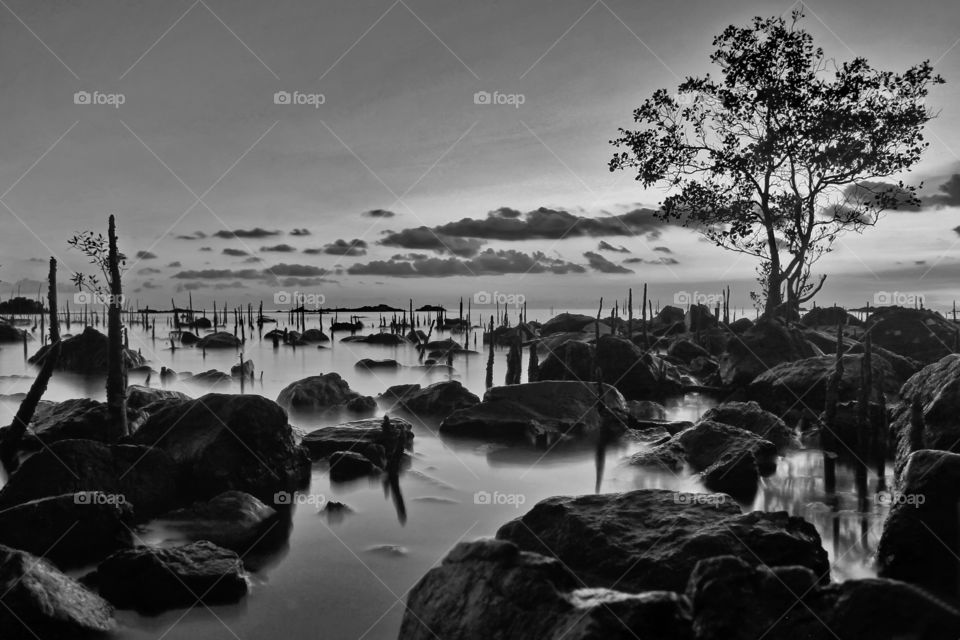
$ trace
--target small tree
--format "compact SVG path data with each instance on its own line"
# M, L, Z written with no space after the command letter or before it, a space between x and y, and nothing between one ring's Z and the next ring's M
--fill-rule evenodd
M620 129L621 136L610 142L619 149L609 164L611 170L636 170L636 179L646 187L662 184L672 190L661 206L660 217L695 227L719 246L759 259L765 312L775 312L786 301L793 309L814 296L826 278L812 279L812 267L840 234L872 226L884 210L918 206L916 187L886 182L913 167L926 147L921 129L934 115L923 105L930 86L944 82L925 61L899 74L874 69L861 57L837 66L798 24L804 14L795 10L789 23L784 18L755 18L751 27L730 26L714 39L711 61L720 67L721 79L688 77L673 95L659 89L633 113L638 130Z
M78 249L90 258L90 263L98 268L100 275L75 273L71 279L77 288L107 299L108 305L108 368L106 386L108 411L119 433L128 434L126 410L126 377L122 331L122 308L123 300L121 274L127 257L118 251L115 218L111 215L108 222L108 235L106 239L101 235L87 230L68 240L69 245ZM107 284L102 286L100 276Z

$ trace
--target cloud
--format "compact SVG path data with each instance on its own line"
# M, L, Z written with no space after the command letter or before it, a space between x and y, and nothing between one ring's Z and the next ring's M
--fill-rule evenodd
M311 265L291 264L281 263L266 269L263 272L265 276L279 276L310 277L324 276L330 272L326 269Z
M142 288L147 289L158 289L161 287L150 281L147 281L143 283Z
M566 211L542 208L522 214L518 210L503 208L489 212L485 219L464 218L458 221L435 227L431 230L438 234L482 239L511 241L537 239L559 239L572 237L623 236L645 235L649 238L658 237L663 227L672 224L656 218L656 211L652 209L638 208L623 214L597 217L584 217Z
M139 260L143 260L156 259L157 255L149 251L136 251L135 257Z
M255 228L246 230L244 229L237 229L232 231L226 230L221 230L214 233L214 237L230 239L237 238L257 239L280 235L281 232L277 230L267 230L256 226Z
M654 253L655 252L659 252L667 254L673 254L672 250L668 247L664 246L657 246L653 248Z
M204 246L199 249L200 251L207 252L212 251L212 248L208 246Z
M386 236L378 242L382 245L410 249L430 250L443 254L451 254L462 257L472 257L478 254L485 241L469 238L457 237L438 232L425 226L410 228L397 232L387 232Z
M676 265L680 263L677 260L671 257L662 257L651 259L635 258L631 258L624 260L624 264L637 264L660 265Z
M591 268L602 273L613 274L636 273L632 270L613 263L598 253L588 251L583 254L588 261Z
M248 256L248 252L244 250L233 248L226 248L222 250L222 254L224 255L237 257Z
M529 254L514 250L499 250L487 249L471 259L428 257L422 257L411 260L380 260L351 265L346 272L352 275L378 275L400 277L436 277L541 273L567 274L572 273L583 273L587 270L582 266L556 258L552 258L539 251Z
M321 249L307 249L304 253L311 254L323 253L340 256L359 256L366 255L368 244L361 239L355 239L349 242L343 239L339 239L334 242L326 245Z
M306 228L295 228L290 231L290 235L295 236L308 236L312 233Z
M279 280L279 285L285 287L314 287L323 284L336 283L336 281L324 278L309 278L287 277Z
M247 258L242 262L247 263L259 263L263 261L263 259L259 257L253 256Z
M44 259L36 257L32 257L27 259L27 262L32 263L44 263L48 261Z
M398 215L391 211L382 209L374 209L362 213L361 215L366 217L385 218L391 218Z
M615 246L601 239L598 246L598 250L602 251L606 251L622 253L631 253L631 251L622 246Z
M176 239L185 240L191 240L202 239L207 237L205 233L201 231L197 231L192 234L178 235L177 234Z
M203 270L187 270L176 273L172 277L176 279L218 280L231 278L240 279L258 279L263 277L263 273L259 270L251 269L234 270L228 269L205 269Z
M182 266L180 261L175 261L168 264L167 267L172 268L178 268Z
M137 273L139 275L153 275L161 273L161 270L155 268L149 267L145 267L138 270Z
M944 207L953 207L960 206L960 174L953 174L947 181L939 186L936 194L922 198L923 206Z
M296 248L288 244L278 244L273 246L261 246L260 249L261 252L295 252Z

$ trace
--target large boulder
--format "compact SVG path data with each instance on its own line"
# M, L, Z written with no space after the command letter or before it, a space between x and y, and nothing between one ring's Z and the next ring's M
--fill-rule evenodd
M796 435L779 416L761 408L755 401L745 402L730 401L722 404L707 411L701 418L702 420L723 423L752 432L776 445L779 450L798 444Z
M5 545L46 557L61 567L78 566L101 558L118 549L132 546L132 510L123 501L123 497L95 492L79 492L56 496L36 499L0 511L0 544Z
M712 329L717 327L719 323L718 319L710 309L710 308L702 304L692 304L686 312L684 321L688 332L697 332Z
M662 591L634 594L604 589L582 589L577 579L558 560L519 550L516 545L504 541L483 540L456 545L439 566L430 570L410 592L399 636L400 640L453 640L533 638L576 640L642 638L646 640L686 640L691 637L688 604L682 595Z
M58 403L41 403L35 412L28 428L23 445L27 448L48 445L61 440L74 439L87 439L107 443L115 443L128 434L120 430L112 419L106 403L88 398L66 400ZM128 428L133 432L145 421L147 414L128 405L127 410Z
M898 354L926 363L932 363L951 353L956 340L957 325L932 310L886 307L879 309L868 317L865 324L875 343Z
M127 389L127 411L143 411L148 414L155 410L159 409L164 403L173 403L185 401L191 399L186 394L178 391L139 385L130 385Z
M320 329L312 328L304 331L301 336L301 340L306 343L318 343L327 342L331 339Z
M553 380L593 381L595 374L594 368L595 358L595 350L594 346L578 339L571 339L564 342L550 341L540 341L538 350L544 352L544 358L539 365L538 377L540 381ZM571 334L562 334L568 336Z
M151 446L166 452L178 466L193 497L197 499L211 498L227 490L245 491L263 500L270 500L276 491L296 489L309 479L310 465L306 451L297 445L285 411L277 404L260 396L244 395L206 394L200 398L169 405L152 414L132 439L133 443Z
M351 411L361 399L366 397L351 389L348 383L337 373L330 373L321 375L312 376L293 382L283 389L278 396L277 403L288 410L295 411L311 411L328 412ZM371 405L365 404L362 412L366 412ZM375 409L375 400L372 405Z
M720 357L720 377L724 384L734 386L746 385L754 379L779 364L819 355L819 351L803 338L799 332L774 319L762 317L747 330L729 340L726 350Z
M841 307L834 306L832 307L815 307L801 317L800 323L808 327L828 327L835 328L840 321L847 326L860 326L864 323Z
M181 493L177 467L173 459L164 451L145 446L133 445L110 445L88 440L62 440L54 443L27 458L0 491L0 508L6 508L41 498L86 492L97 492L131 506L136 520L142 521L169 510L178 504Z
M782 512L756 512L741 514L738 504L722 495L707 496L654 489L644 489L618 494L551 497L540 502L523 516L504 525L497 533L497 538L512 541L522 549L556 557L589 587L615 587L626 591L661 590L683 591L698 560L719 555L735 555L750 564L764 564L772 567L798 565L811 569L824 582L828 581L829 563L816 528L801 518Z
M265 535L275 522L277 512L250 494L240 491L227 491L207 501L197 502L188 507L175 510L160 516L157 522L165 528L174 531L192 541L206 540L218 545L242 554L246 552Z
M617 388L628 399L647 399L680 394L682 390L682 383L678 372L665 362L643 350L627 339L615 336L601 336L596 347L597 364L601 369L603 380Z
M437 382L421 389L420 385L400 385L390 388L383 394L383 398L394 402L396 406L418 416L443 419L456 411L472 407L480 403L480 398L465 388L459 380Z
M96 587L102 596L120 609L134 609L142 613L155 614L171 609L191 607L199 603L209 606L236 602L246 595L248 586L241 559L235 552L219 547L208 541L201 541L178 547L166 548L141 547L117 552L104 560L94 572L85 577L84 581Z
M61 344L61 352L56 366L57 370L88 375L99 375L106 374L108 369L108 337L88 325L81 334L64 339ZM123 356L125 367L131 369L144 365L146 360L136 352L129 349L123 349ZM44 345L27 361L34 365L42 364L50 348L50 345Z
M382 419L376 418L355 421L329 427L324 427L313 431L304 436L302 444L309 452L312 459L316 460L328 458L335 453L351 451L362 455L382 467L385 462L386 448L390 443L393 433L400 432L405 450L411 448L414 436L411 423L398 417L391 417L390 423L394 428L392 433L385 433L382 427Z
M549 320L540 327L540 334L543 336L559 333L569 332L592 331L597 318L581 314L562 313ZM609 333L609 327L605 326L604 327Z
M679 339L671 343L668 349L667 354L687 364L691 363L695 358L702 357L709 358L710 354L707 350L695 343L685 339Z
M903 468L909 455L915 449L937 449L960 453L960 422L957 418L960 413L960 354L951 354L934 363L927 366L907 380L900 389L900 402L892 408L891 432L895 440L895 470L898 474ZM914 402L919 402L922 421L922 436L913 434L911 425Z
M106 601L73 579L62 573L46 560L17 549L0 546L0 602L0 628L5 639L20 640L43 638L86 638L99 637L115 630L116 624L113 618L113 607Z
M888 494L891 506L877 550L877 557L881 575L918 584L942 594L955 598L958 594L958 582L960 571L957 555L960 551L960 526L957 521L960 510L960 454L923 449L910 454L892 493Z
M494 387L488 390L480 404L454 412L441 423L439 432L449 435L497 439L527 440L539 443L554 442L559 439L595 433L603 429L622 431L624 427L621 419L611 417L597 407L597 385L570 381L544 381L531 383ZM625 400L617 390L607 385L603 385L605 405L613 415L626 413Z
M27 335L25 331L17 328L5 320L0 320L0 343L16 343L23 342L25 334Z
M214 332L203 337L196 343L196 347L200 349L238 349L242 344L239 338L228 332Z
M781 415L793 413L817 417L825 406L828 384L836 365L836 357L824 355L780 364L761 374L752 381L747 389L747 395L758 402L763 408ZM839 387L839 401L858 400L860 386L863 355L843 355L844 372ZM889 393L896 393L902 381L898 380L889 363L875 355L871 357L873 383Z

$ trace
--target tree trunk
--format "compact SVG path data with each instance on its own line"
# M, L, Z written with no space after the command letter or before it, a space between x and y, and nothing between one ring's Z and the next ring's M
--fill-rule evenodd
M123 356L122 327L121 318L122 306L122 290L116 232L115 219L112 214L109 218L108 235L109 248L108 259L108 266L110 297L108 311L108 371L106 385L108 412L119 434L128 434L126 410L126 375Z

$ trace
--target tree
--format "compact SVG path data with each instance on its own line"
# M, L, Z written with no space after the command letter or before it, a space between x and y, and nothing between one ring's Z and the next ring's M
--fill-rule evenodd
M115 218L111 215L108 221L108 235L106 241L102 235L87 231L81 233L68 240L69 245L82 251L98 269L107 286L102 286L98 276L79 273L73 275L72 280L79 290L84 290L108 301L108 368L106 384L107 405L110 416L120 433L128 433L126 410L126 377L121 317L123 301L121 273L127 257L118 251Z
M610 142L618 149L609 164L610 170L636 170L636 179L646 187L662 185L670 190L657 215L697 229L719 246L759 259L765 313L778 312L785 302L793 309L812 298L822 286L826 276L812 278L812 267L842 233L872 227L885 210L918 207L917 187L890 182L914 166L927 146L921 130L934 115L924 104L931 86L943 82L927 60L900 73L876 70L862 57L838 65L814 45L812 35L798 26L804 15L796 10L789 22L783 18L755 18L749 27L728 26L713 42L712 62L720 68L720 80L710 76L685 78L674 95L661 88L632 113L638 130L620 129L620 136Z

